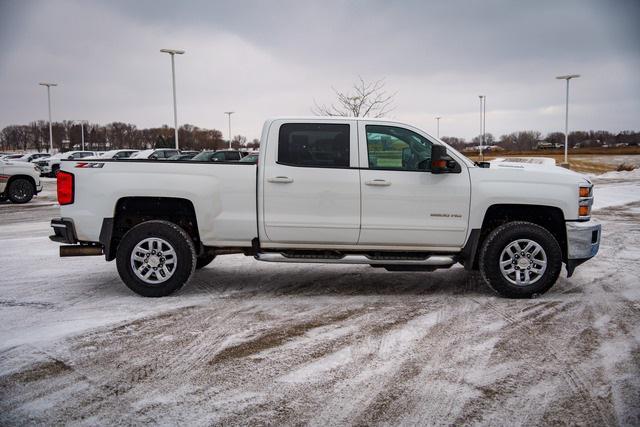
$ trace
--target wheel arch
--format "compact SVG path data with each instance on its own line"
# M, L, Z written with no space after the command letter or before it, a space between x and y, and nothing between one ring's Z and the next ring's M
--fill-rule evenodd
M479 266L479 249L488 235L496 228L505 223L515 221L527 221L538 225L546 229L555 237L559 244L562 251L563 262L567 260L567 240L565 220L562 209L554 206L517 204L493 204L487 209L480 229L471 230L469 239L463 251L464 257L463 263L466 269L473 270L477 270Z
M115 206L113 218L104 218L100 235L100 241L104 247L105 257L108 261L115 259L118 246L125 233L135 226L144 222L154 220L165 220L173 223L183 228L192 239L198 253L202 251L202 247L195 210L192 201L183 198L163 197L130 196L118 199Z
M18 174L10 176L10 177L7 181L5 189L5 193L7 192L13 182L18 179L25 179L30 182L33 188L34 194L34 196L37 192L37 186L35 180L32 176L24 174Z

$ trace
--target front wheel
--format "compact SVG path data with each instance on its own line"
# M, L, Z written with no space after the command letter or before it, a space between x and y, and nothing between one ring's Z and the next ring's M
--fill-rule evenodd
M191 238L182 228L171 222L158 220L154 220L141 223L128 231L124 236L117 249L116 261L119 274L125 285L138 294L147 297L160 297L169 295L182 287L191 278L196 266L196 253L194 244Z
M19 178L12 181L11 182L7 191L8 197L13 203L21 204L29 202L33 197L35 193L35 189L31 182L23 178Z
M557 241L549 231L542 227L533 223L517 221L505 224L493 230L485 240L480 253L480 271L485 282L502 296L513 298L528 298L545 292L553 286L559 276L562 265L562 251Z

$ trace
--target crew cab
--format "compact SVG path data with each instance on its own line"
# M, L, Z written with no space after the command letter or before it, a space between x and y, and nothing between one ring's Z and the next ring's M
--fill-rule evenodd
M241 252L260 261L290 263L364 264L392 271L430 271L460 263L468 270L479 270L485 282L503 296L521 298L543 293L556 282L564 262L569 277L577 266L598 253L601 226L590 219L593 196L593 184L583 175L555 166L501 162L495 165L472 162L447 144L415 127L400 122L363 118L272 118L263 125L258 163L130 160L64 161L58 179L58 196L62 216L52 220L53 240L61 243L60 256L104 255L107 261L116 260L118 272L125 284L140 295L157 297L170 294L188 282L194 271L209 264L216 256Z
M39 169L32 163L21 161L0 159L0 202L4 202L8 199L14 203L27 203L36 195L42 191L42 186Z

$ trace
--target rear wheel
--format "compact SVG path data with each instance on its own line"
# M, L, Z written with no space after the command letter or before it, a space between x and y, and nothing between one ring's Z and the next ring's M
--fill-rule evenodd
M7 200L7 196L3 193L1 193L0 196L0 202L3 202Z
M29 202L33 197L35 193L34 187L30 181L26 179L22 178L18 178L10 182L9 187L7 191L8 198L14 203L20 204Z
M513 298L528 298L545 292L553 286L559 276L562 265L562 251L557 241L551 233L543 227L527 222L511 222L494 229L485 240L480 253L480 271L485 282L502 296Z
M129 288L140 295L148 297L160 297L169 295L182 287L190 278L196 266L196 255L194 243L188 234L180 227L168 221L155 220L142 223L134 227L125 234L117 249L117 266L120 277Z

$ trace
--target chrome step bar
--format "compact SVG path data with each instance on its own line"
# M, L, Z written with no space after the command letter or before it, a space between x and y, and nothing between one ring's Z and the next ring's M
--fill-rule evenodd
M347 254L342 257L330 258L301 257L287 256L281 253L273 252L262 252L255 255L255 258L260 261L271 262L298 263L316 263L339 264L366 264L389 265L431 266L451 266L457 262L454 255L432 255L421 258L414 258L406 259L394 257L389 257L388 259L380 258L373 258L365 255Z

